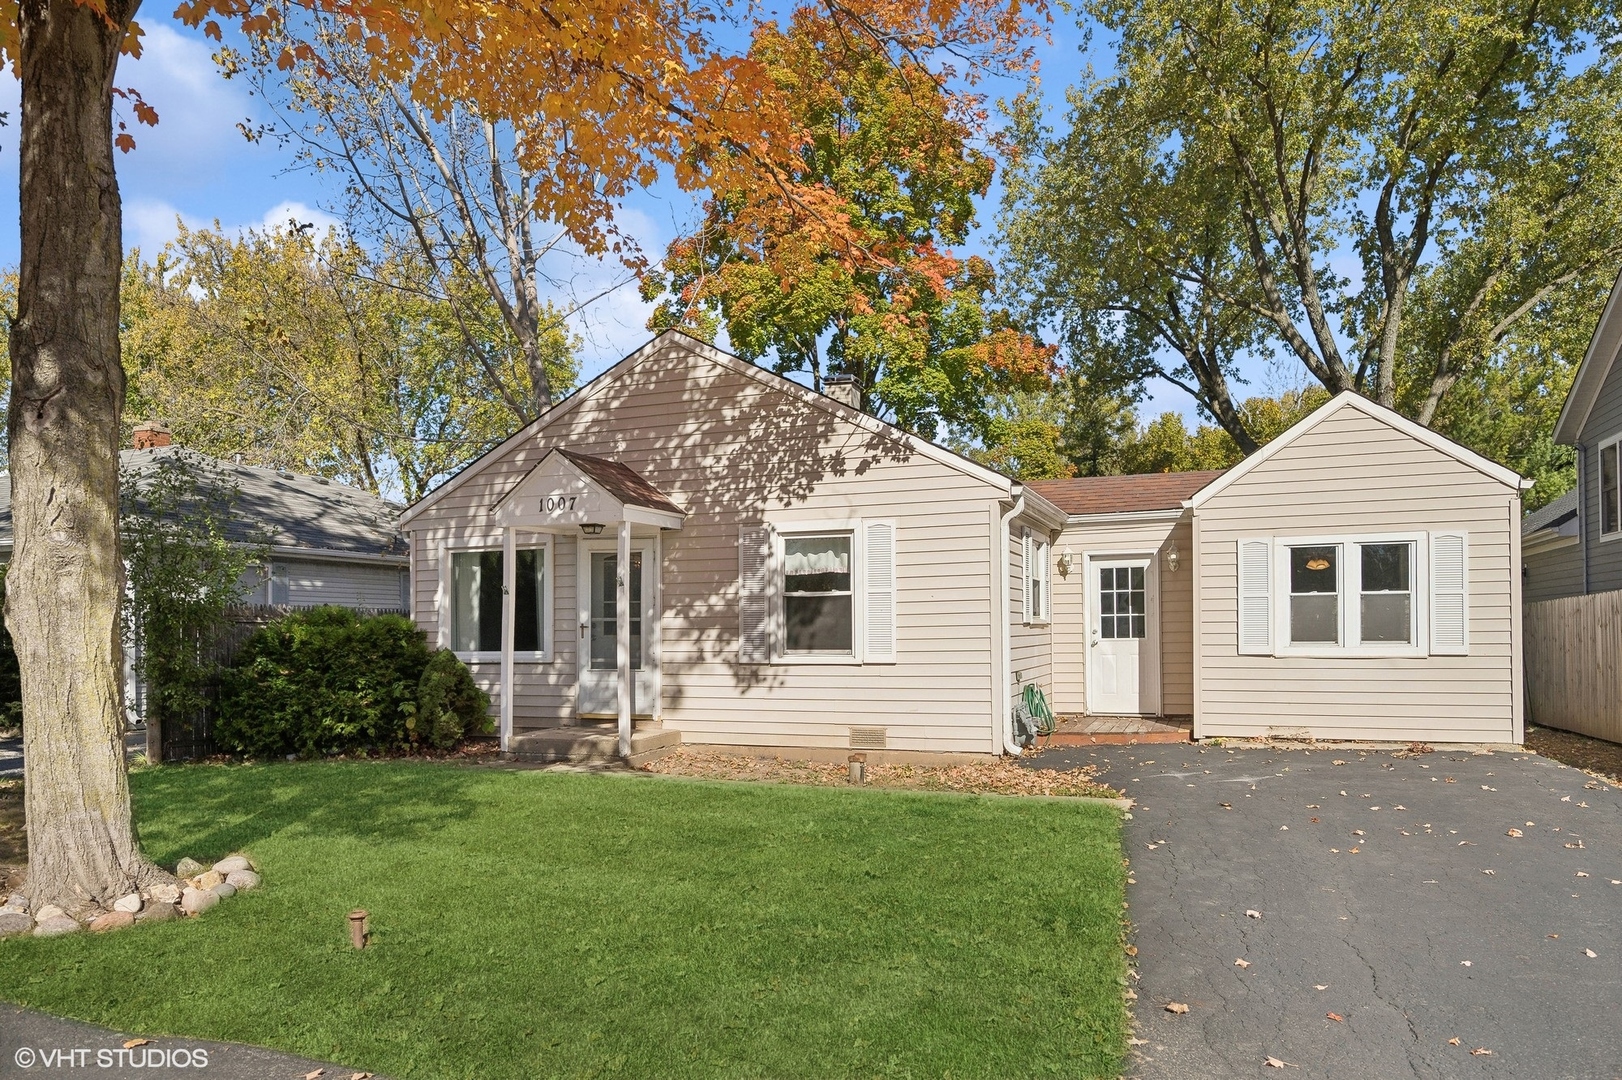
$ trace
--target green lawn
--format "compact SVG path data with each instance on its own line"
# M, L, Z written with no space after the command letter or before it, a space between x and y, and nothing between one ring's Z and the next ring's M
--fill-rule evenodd
M668 1077L1116 1077L1124 1053L1122 860L1116 811L1094 803L489 770L433 764L317 763L231 767L167 767L131 777L142 844L166 866L185 854L207 861L243 849L261 866L267 883L200 918L98 936L0 941L0 998L124 1029L263 1044L403 1078ZM356 906L371 910L375 945L360 953L348 947L345 913Z

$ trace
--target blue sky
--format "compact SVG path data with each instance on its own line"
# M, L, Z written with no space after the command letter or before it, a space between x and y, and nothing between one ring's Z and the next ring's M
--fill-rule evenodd
M240 122L260 123L272 117L243 80L224 80L211 58L212 43L173 22L148 19L142 59L121 62L117 84L137 88L161 116L157 128L130 126L139 145L116 161L124 204L125 245L153 255L175 234L177 217L193 227L219 223L228 231L282 224L295 217L299 222L336 223L330 212L342 192L336 178L293 169L292 151L270 140L250 144L237 129ZM648 309L630 284L589 305L575 325L584 338L583 375L589 378L644 341ZM697 220L697 199L664 184L629 201L620 220L652 255ZM13 265L18 258L16 121L18 116L18 83L0 79L0 110L7 112L11 126L0 128L0 190L5 191L11 212L0 213L0 265ZM1052 28L1052 42L1040 46L1042 87L1051 109L1062 109L1064 88L1074 82L1088 58L1081 54L1082 32L1063 14ZM589 296L625 276L617 264L578 260L568 273L574 295ZM979 226L966 249L988 254L999 192L993 189L982 207ZM1145 411L1175 410L1192 416L1192 402L1179 390L1161 386ZM987 86L992 96L1013 94L1017 85Z

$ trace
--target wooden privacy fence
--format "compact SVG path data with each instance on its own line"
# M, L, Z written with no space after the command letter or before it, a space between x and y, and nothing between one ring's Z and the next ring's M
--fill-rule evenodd
M1524 663L1528 718L1539 725L1571 731L1615 742L1622 742L1622 590L1530 603L1524 609Z

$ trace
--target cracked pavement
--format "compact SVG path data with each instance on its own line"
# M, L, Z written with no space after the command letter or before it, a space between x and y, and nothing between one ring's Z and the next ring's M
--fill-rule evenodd
M1238 749L1164 744L1048 750L1028 763L1036 769L1098 765L1101 779L1138 801L1122 835L1131 870L1128 898L1136 965L1135 1038L1126 1075L1147 1080L1268 1076L1358 1078L1441 1077L1622 1078L1622 790L1579 771L1527 752L1440 751L1413 756L1347 749ZM1190 1006L1183 1016L1165 1010L1171 1001ZM1268 1056L1293 1067L1267 1067Z

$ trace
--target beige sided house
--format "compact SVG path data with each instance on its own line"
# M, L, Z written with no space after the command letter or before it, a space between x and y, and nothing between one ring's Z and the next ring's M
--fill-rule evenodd
M1019 483L681 333L665 333L629 356L406 511L414 616L431 640L461 654L494 698L504 750L544 757L605 740L635 762L680 741L827 756L852 752L993 755L1014 752L1014 707L1026 685L1040 685L1062 715L1191 718L1193 737L1282 734L1410 741L1520 741L1518 476L1361 398L1343 394L1229 472Z

